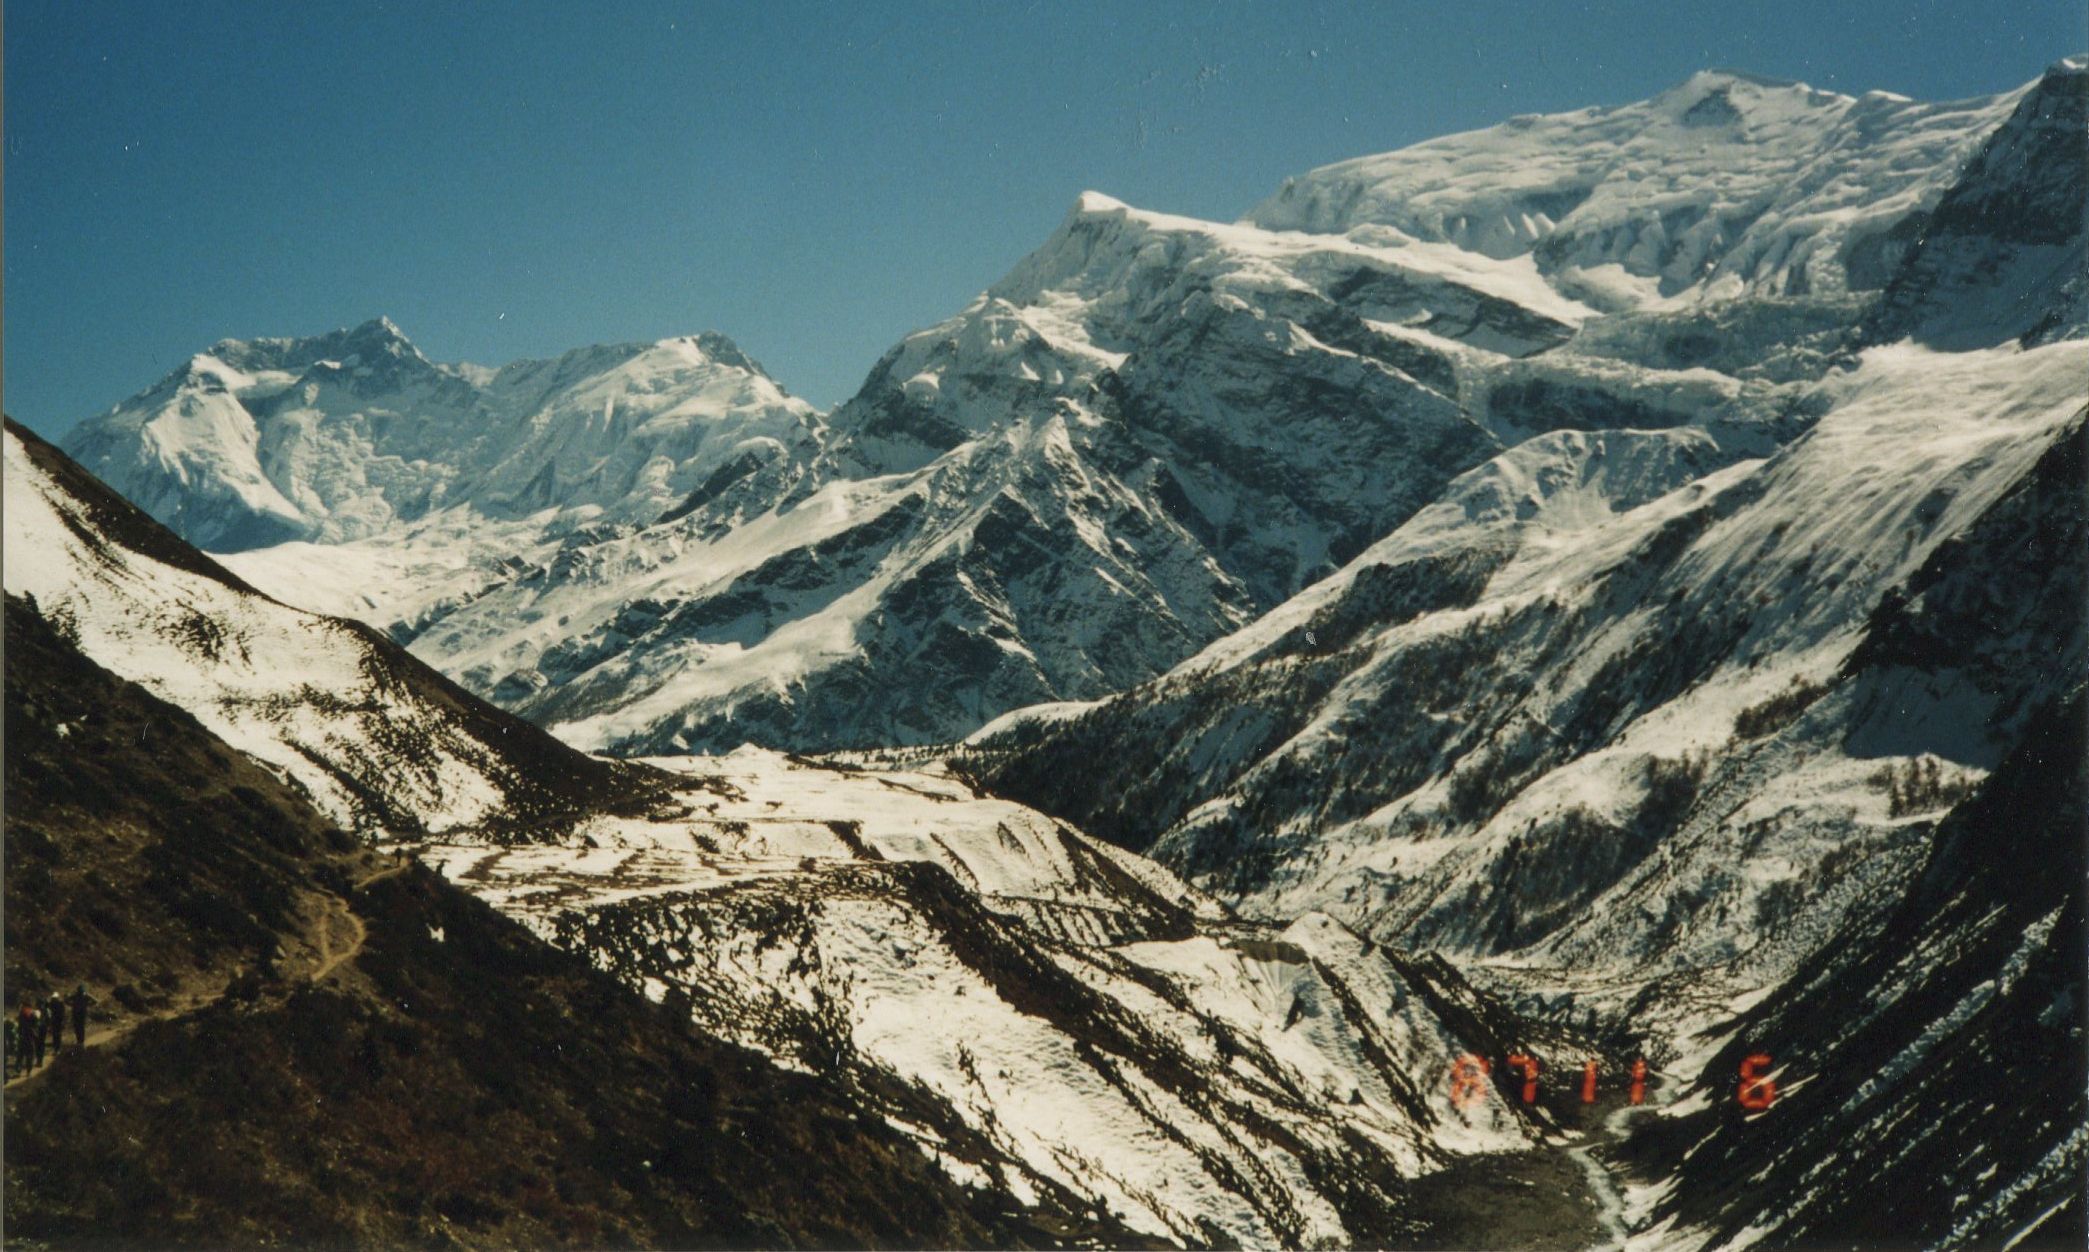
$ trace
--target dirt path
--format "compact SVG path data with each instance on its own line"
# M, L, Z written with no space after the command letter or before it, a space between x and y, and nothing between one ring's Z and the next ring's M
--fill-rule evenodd
M396 876L419 863L409 856L386 868L372 873L356 881L350 889L359 891L375 882Z
M319 961L303 981L316 983L324 979L342 964L360 954L367 939L367 928L358 915L340 897L329 897L329 921L340 923L322 926L319 945ZM345 931L349 937L346 942L336 945L335 931Z
M83 1043L69 1042L62 1050L49 1054L46 1063L33 1071L8 1078L4 1085L8 1092L33 1082L50 1071L60 1057L88 1048L105 1046L122 1038L144 1023L182 1016L213 1003L225 993L221 990L216 993L187 995L176 1000L172 1005L152 1013L124 1019L97 1029L89 1029Z
M329 895L317 935L318 958L309 971L293 979L299 983L317 983L360 954L368 938L368 928L344 897ZM212 992L188 994L164 1008L87 1031L84 1044L74 1043L51 1055L44 1065L28 1073L9 1078L3 1088L10 1092L33 1082L50 1072L60 1056L83 1049L107 1046L118 1041L145 1023L190 1015L224 998L230 985ZM356 880L350 889L357 892L376 882L399 875L417 863L408 858Z

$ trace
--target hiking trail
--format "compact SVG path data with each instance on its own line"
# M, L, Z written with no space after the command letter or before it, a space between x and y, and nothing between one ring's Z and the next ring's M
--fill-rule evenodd
M318 984L345 963L360 955L369 937L366 925L350 906L345 895L326 895L323 915L317 928L315 945L317 957L309 970L288 980L301 984ZM71 1043L50 1053L45 1064L27 1073L7 1078L3 1089L11 1093L50 1072L64 1055L117 1042L145 1023L184 1017L213 1005L227 996L236 976L214 992L186 994L159 1010L124 1018L86 1033L83 1043ZM399 875L418 862L404 858L387 867L353 881L349 893L360 891L376 882Z

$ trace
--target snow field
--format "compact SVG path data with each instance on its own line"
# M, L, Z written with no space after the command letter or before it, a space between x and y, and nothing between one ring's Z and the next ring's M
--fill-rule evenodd
M850 1055L923 1087L993 1149L989 1161L965 1158L939 1130L920 1134L957 1178L1005 1177L1017 1192L1068 1190L1156 1236L1194 1240L1206 1221L1252 1243L1344 1241L1345 1227L1304 1162L1255 1128L1274 1123L1330 1159L1348 1159L1348 1135L1360 1135L1405 1175L1433 1170L1446 1154L1511 1150L1528 1142L1520 1120L1492 1104L1460 1117L1437 1107L1442 1074L1463 1049L1384 960L1333 919L1314 915L1280 931L1228 922L1222 909L1147 860L1097 843L1021 806L977 796L943 772L836 770L750 748L725 757L657 760L690 780L673 814L592 821L563 846L506 849L437 840L418 852L444 874L547 935L569 941L590 916L637 928L593 950L611 969L691 990L700 1022L797 1065L819 1069ZM1024 1002L1038 975L1005 985L987 975L962 919L883 879L890 864L941 865L992 934L1030 949L1108 1010L1042 1007ZM1154 899L1201 919L1187 938L1144 938ZM1072 913L1120 918L1085 934L1041 919Z

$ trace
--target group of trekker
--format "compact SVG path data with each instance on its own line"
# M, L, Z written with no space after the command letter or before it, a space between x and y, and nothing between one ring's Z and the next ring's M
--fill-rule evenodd
M9 1077L29 1073L43 1065L48 1057L54 1060L62 1048L65 1029L69 1015L76 1047L85 1047L89 1006L96 1002L83 985L77 987L70 999L70 1014L67 999L55 992L41 1003L32 995L20 996L17 1012L5 1018L6 1072Z

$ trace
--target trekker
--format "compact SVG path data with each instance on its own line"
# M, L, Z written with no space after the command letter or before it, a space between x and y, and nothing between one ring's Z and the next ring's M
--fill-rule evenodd
M19 1032L14 1018L10 1016L4 1021L5 1055L4 1063L7 1075L11 1077L16 1071L18 1060L18 1046Z
M90 996L83 983L78 985L71 998L72 1018L76 1044L84 1049L87 1026L87 1014L88 1006L96 1002L95 998Z
M53 1060L62 1049L65 1009L65 1002L61 995L54 991L46 1005L46 1016Z
M43 1063L46 1043L44 1025L35 1003L31 1001L24 1004L19 1021L19 1028L27 1037L25 1050L30 1060L30 1069L40 1068Z

